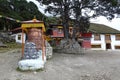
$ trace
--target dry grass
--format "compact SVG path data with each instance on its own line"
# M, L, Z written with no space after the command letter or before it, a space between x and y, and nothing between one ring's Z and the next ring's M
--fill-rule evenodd
M6 52L10 50L21 48L21 44L15 43L5 43L6 47L0 47L0 53Z

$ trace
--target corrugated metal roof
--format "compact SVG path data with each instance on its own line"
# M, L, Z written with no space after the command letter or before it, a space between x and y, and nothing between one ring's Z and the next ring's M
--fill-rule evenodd
M95 33L108 34L120 34L120 31L112 28L108 26L102 24L98 24L92 23L90 25L89 31L93 32L91 33Z

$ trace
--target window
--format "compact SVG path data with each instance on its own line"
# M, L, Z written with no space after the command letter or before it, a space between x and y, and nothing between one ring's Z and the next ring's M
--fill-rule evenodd
M73 29L71 27L69 30L69 33L73 33Z
M72 37L73 33L73 28L70 27L69 30L69 36Z
M94 48L101 48L101 44L95 44L93 45L92 43L91 47Z
M105 35L105 40L111 40L110 35Z
M118 35L116 35L116 40L120 40L120 34Z
M120 49L120 46L115 46L115 49Z
M62 33L62 29L60 28L58 28L58 33Z
M21 40L21 35L18 35L18 40Z
M94 40L101 40L100 35L101 34L94 34Z

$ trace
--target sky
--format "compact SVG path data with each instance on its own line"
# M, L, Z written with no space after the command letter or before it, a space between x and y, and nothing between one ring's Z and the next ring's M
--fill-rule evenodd
M116 18L111 20L112 21L108 21L105 17L101 16L94 19L89 20L92 22L90 23L94 23L103 24L118 30L120 30L120 18ZM51 15L48 13L44 13L45 6L41 6L36 0L28 0L26 1L31 1L35 3L38 7L38 8L40 11L41 12L46 15L49 16Z

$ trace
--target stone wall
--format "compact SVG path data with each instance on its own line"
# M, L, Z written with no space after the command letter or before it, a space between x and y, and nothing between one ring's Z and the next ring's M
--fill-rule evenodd
M39 51L37 51L35 43L31 42L27 42L26 41L24 50L24 54L23 58L26 59L35 59L39 58L39 54L38 56ZM42 56L42 55L41 54L41 56Z
M11 36L10 36L9 32L0 32L0 41L4 43L15 42L15 39Z

